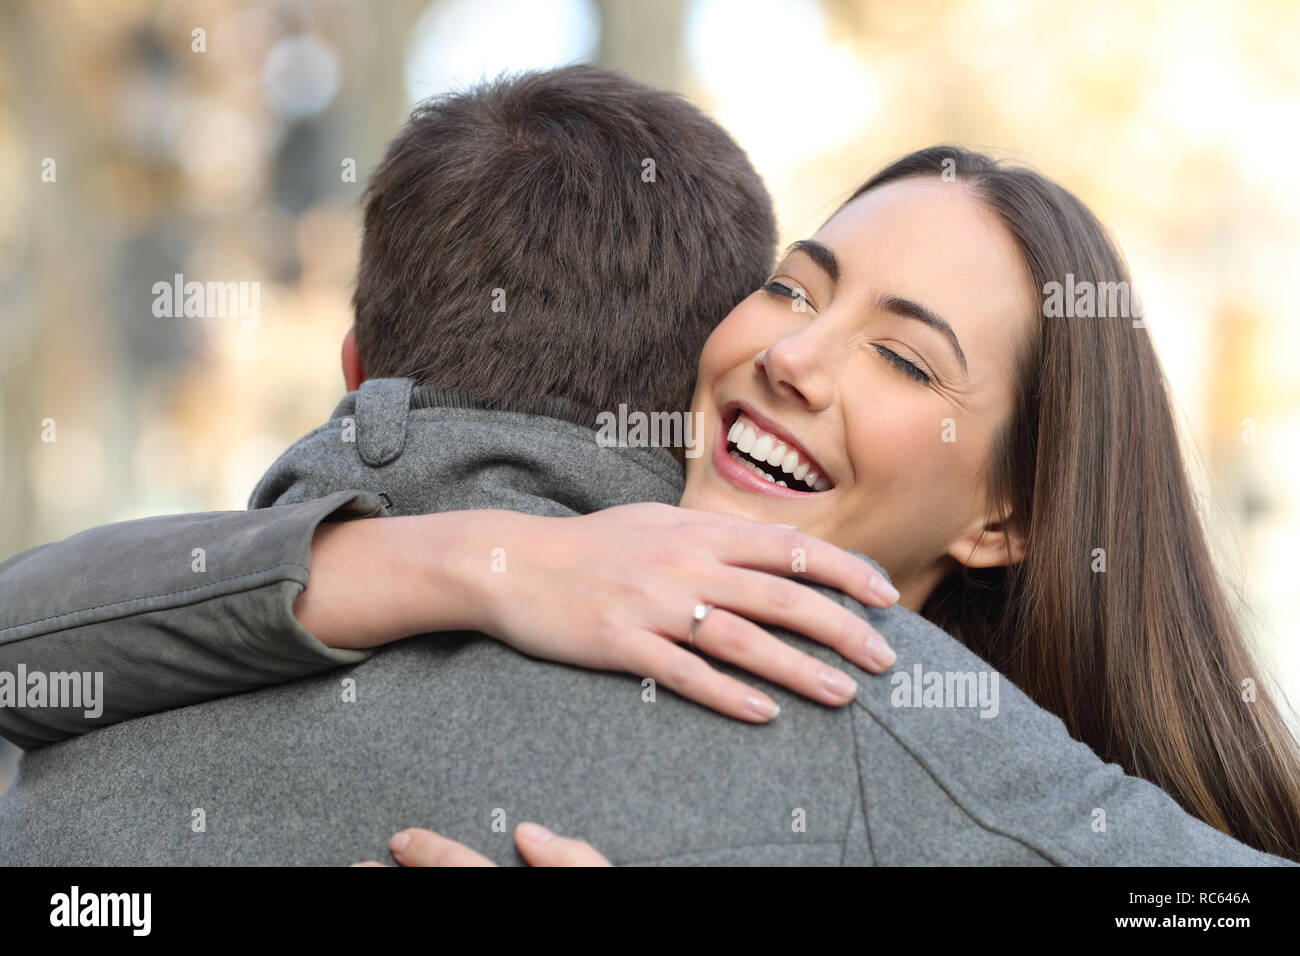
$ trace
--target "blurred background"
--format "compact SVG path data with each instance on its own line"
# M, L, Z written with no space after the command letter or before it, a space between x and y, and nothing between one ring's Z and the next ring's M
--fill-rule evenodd
M181 510L242 509L259 475L290 442L325 420L343 390L337 355L349 316L364 181L415 101L490 74L584 60L684 93L723 123L749 151L775 197L784 243L812 233L859 181L892 157L933 142L957 141L1029 162L1080 196L1116 234L1132 265L1151 331L1168 373L1224 573L1243 594L1250 633L1294 701L1300 699L1300 588L1291 580L1300 533L1300 321L1294 299L1300 268L1300 199L1294 163L1300 152L1300 4L1285 0L1047 4L1006 0L389 0L373 3L224 0L51 0L0 3L0 354L0 557L101 523ZM180 273L188 280L260 283L258 319L155 317L153 284ZM0 790L12 774L17 752L0 741Z

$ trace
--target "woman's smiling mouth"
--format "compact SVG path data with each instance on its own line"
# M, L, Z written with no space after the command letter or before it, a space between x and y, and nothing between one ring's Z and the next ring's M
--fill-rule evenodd
M743 489L780 497L802 497L827 491L834 487L834 483L822 473L819 464L787 434L768 419L737 403L728 406L724 412L713 458L714 467L722 476Z

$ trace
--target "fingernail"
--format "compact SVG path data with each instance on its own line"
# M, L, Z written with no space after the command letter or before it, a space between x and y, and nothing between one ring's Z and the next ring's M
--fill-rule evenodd
M520 824L517 829L522 838L531 843L542 843L549 842L555 836L552 832L538 824L525 822Z
M832 691L838 696L848 696L856 693L857 683L848 675L832 669L823 669L820 675L820 680L823 686Z
M886 669L892 666L897 658L896 654L877 634L873 633L868 636L868 640L866 652L869 658L881 669Z
M409 843L411 838L409 834L405 832L400 832L395 834L390 838L389 847L394 852L401 852Z
M891 603L896 603L899 599L901 593L882 577L876 579L873 585L873 591L882 599Z
M789 524L775 523L769 523L773 526L797 530L797 526Z
M749 708L749 712L760 720L774 720L777 714L781 713L781 708L776 705L776 701L764 697L760 697L756 694L752 694L744 699Z

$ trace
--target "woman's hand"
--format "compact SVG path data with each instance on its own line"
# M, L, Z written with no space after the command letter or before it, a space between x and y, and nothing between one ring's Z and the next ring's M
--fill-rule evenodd
M899 596L870 564L843 550L786 526L765 524L732 515L647 503L616 507L581 517L546 518L496 509L323 523L313 539L309 584L293 605L302 626L328 647L367 648L425 632L481 630L530 655L589 668L629 672L724 714L751 722L769 722L779 710L769 696L717 670L682 643L822 703L839 707L855 697L856 685L848 675L770 635L752 620L780 626L823 643L870 672L883 672L895 657L871 625L834 601L789 577L797 576L836 588L871 606L888 607ZM714 607L691 634L695 607Z
M649 678L683 696L728 715L755 723L771 720L779 709L768 696L719 671L681 644L693 643L699 650L818 701L837 706L852 700L857 688L851 677L773 636L750 621L760 621L808 635L872 673L887 670L895 657L871 625L834 601L787 577L796 574L844 591L865 604L886 608L899 596L876 570L854 555L797 530L725 514L647 503L618 507L579 517L549 518L514 515L520 535L500 543L498 573L488 571L490 537L481 540L483 568L476 605L485 612L475 625L527 654L590 668L623 671ZM697 604L714 606L691 637L692 614Z
M400 865L433 867L496 866L492 861L462 844L426 829L411 828L394 835L390 841L390 850ZM559 837L537 824L521 822L515 830L516 846L530 866L576 866L609 867L610 862L585 842ZM367 861L353 866L385 866L375 861Z

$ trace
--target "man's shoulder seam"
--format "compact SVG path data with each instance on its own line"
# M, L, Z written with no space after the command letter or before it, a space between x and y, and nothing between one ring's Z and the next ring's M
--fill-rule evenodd
M1022 832L1015 825L997 820L995 814L987 810L984 804L966 793L959 781L945 779L941 772L942 762L928 753L920 743L907 739L869 707L856 698L850 705L865 714L894 739L966 816L981 828L1019 843L1032 852L1056 865L1065 866L1080 866L1084 864L1062 848L1047 846Z

